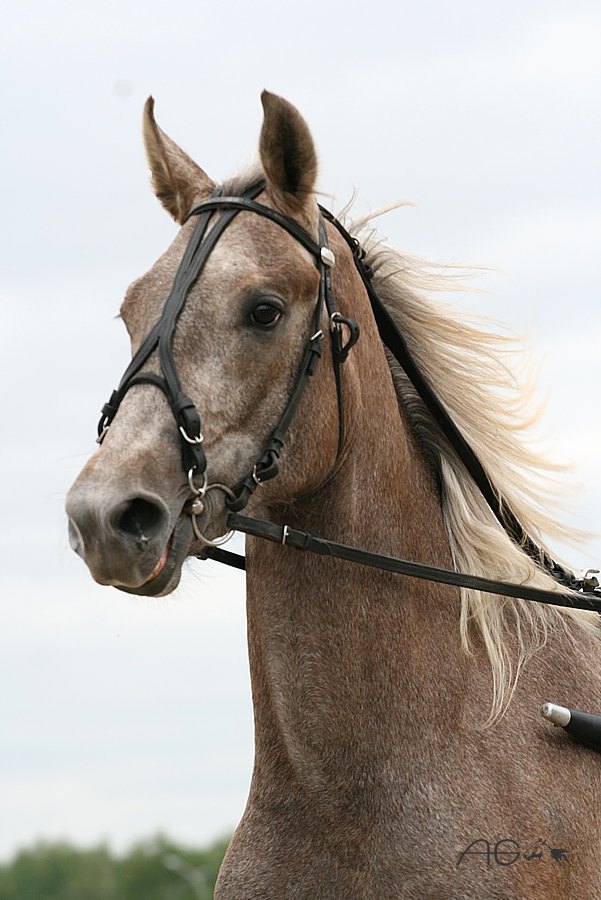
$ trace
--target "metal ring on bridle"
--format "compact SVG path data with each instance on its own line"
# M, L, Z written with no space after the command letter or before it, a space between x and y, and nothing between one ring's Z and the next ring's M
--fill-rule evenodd
M203 443L204 439L202 433L195 437L191 438L187 433L183 426L179 426L179 430L182 436L187 443L194 445L199 445Z
M224 535L214 540L208 539L200 530L197 523L197 516L204 510L199 510L198 513L194 512L194 505L190 511L193 530L196 537L204 546L213 547L217 547L223 545L233 537L234 531L230 530ZM235 494L228 486L222 483L216 483L208 484L206 473L204 475L202 488L198 489L192 484L193 470L188 473L188 478L190 486L196 496L195 502L202 499L210 490L220 490L224 492L228 498L235 499Z
M200 531L196 522L196 516L192 514L192 527L195 535L198 540L203 546L212 547L218 547L230 540L234 533L234 531L230 530L223 536L214 540L211 540L205 537Z
M203 473L203 484L199 489L194 483L194 477L195 469L191 468L188 472L187 475L189 487L193 495L197 498L203 498L208 488L208 480L206 472Z
M226 485L222 483L213 483L208 485L206 489L206 493L212 490L216 490L217 489L223 491L229 499L235 499L236 495L232 489Z

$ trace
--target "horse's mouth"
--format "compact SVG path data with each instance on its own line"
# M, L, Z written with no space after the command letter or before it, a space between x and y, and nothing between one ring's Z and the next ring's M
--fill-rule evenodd
M178 586L181 576L182 566L189 553L193 535L190 518L188 515L180 515L173 531L154 568L150 575L144 583L136 587L116 585L119 589L132 594L157 597L171 593Z
M153 570L150 576L145 583L149 583L155 579L163 570L168 559L169 554L171 546L171 538L168 543L159 560Z
M117 588L131 594L156 597L166 595L174 591L180 581L183 563L188 556L193 555L206 560L206 542L200 541L195 533L188 503L186 502L177 520L174 528L151 573L143 583L135 587L115 584ZM213 497L207 499L207 504L203 514L197 518L197 527L204 532L219 528L220 510L215 510Z

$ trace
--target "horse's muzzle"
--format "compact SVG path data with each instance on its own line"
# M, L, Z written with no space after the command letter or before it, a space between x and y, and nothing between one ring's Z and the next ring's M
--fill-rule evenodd
M67 497L67 513L69 521L69 538L72 549L83 558L96 582L130 591L156 594L154 581L163 583L166 568L173 570L175 545L183 544L181 531L186 530L186 550L189 545L189 526L184 522L177 528L164 501L154 493L146 493L116 500L111 491L84 478L79 478Z

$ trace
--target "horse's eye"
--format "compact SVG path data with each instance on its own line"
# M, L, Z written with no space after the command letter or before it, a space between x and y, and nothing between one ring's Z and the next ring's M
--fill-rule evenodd
M280 307L272 303L263 302L256 305L251 312L250 317L252 323L261 327L266 328L274 327L278 322L282 315L282 311Z

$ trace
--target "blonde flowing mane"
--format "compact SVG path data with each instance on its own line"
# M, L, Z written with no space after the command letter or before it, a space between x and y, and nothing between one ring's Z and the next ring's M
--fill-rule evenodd
M515 374L516 338L493 332L487 320L462 317L455 308L431 297L435 291L466 290L464 270L452 270L400 253L378 240L370 224L373 214L350 226L365 248L367 261L374 271L373 285L400 329L415 360L478 457L502 503L509 507L535 542L548 553L544 535L572 543L583 538L581 534L560 524L547 511L557 504L559 489L551 474L561 469L528 446L527 432L538 416L530 410L531 378L521 387ZM444 518L456 569L491 578L526 583L552 590L559 588L503 531L463 465L424 406L403 371L389 355L389 362L398 396L429 463L434 467L441 485ZM545 645L550 629L574 623L599 635L598 615L484 594L463 588L460 625L463 648L470 654L478 632L489 657L492 675L492 704L488 725L502 716L510 703L521 669L531 656Z

